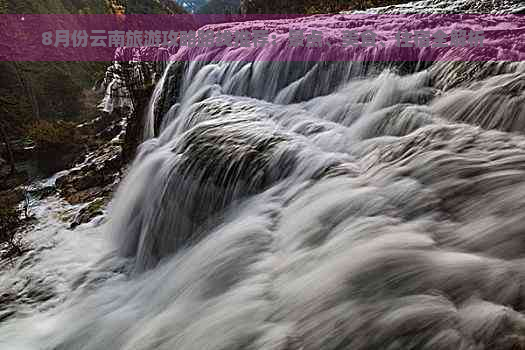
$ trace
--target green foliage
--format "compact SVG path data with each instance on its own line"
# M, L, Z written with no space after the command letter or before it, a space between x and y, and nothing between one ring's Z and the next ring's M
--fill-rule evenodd
M147 1L143 0L128 0L123 3L127 14L179 14L187 12L183 8L177 5L175 1L165 0L151 0Z
M73 166L78 159L88 146L79 132L75 124L61 121L38 120L32 124L28 131L28 135L34 143L36 147L35 151L38 168L47 175L67 168Z
M239 1L235 0L208 0L206 4L197 10L197 13L202 14L236 14L240 13L240 6Z
M8 4L7 8L9 13L20 13L49 14L66 14L89 13L105 13L105 0L37 0L39 1L31 0L2 0Z
M113 13L112 9L115 5L123 7L128 14L163 14L184 13L185 11L173 1L167 0L0 0L0 11L2 7L5 3L6 13L17 13L54 14L102 14Z
M59 150L61 149L66 150L68 147L77 145L79 141L79 135L74 124L61 121L57 121L37 120L31 127L28 134L31 139L39 149L46 150Z
M86 99L86 95L97 80L102 78L105 70L106 62L0 62L0 111L1 118L5 122L11 136L23 137L28 125L32 124L37 118L56 120L56 119L77 120L93 114L89 112L97 107L94 98Z
M53 120L62 119L70 121L89 118L96 114L96 97L89 95L92 87L103 78L108 62L0 62L0 117L4 122L11 137L26 137L27 126L32 124L37 119L48 119ZM170 0L33 0L0 0L0 13L76 14L113 13L114 7L122 7L128 13L182 13L183 9Z
M0 14L7 14L8 12L8 7L7 0L0 0Z

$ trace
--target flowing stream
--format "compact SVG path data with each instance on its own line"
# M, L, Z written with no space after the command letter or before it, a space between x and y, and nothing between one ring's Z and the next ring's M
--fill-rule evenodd
M440 62L402 67L398 64L274 62L171 63L157 86L147 118L146 140L112 204L109 222L102 227L113 247L99 245L77 247L75 252L100 250L89 267L72 272L73 293L54 308L4 322L0 327L0 350L185 349L205 350L468 349L525 349L525 135L525 66L521 63L478 63L476 80L467 73L471 63ZM70 254L58 245L54 253ZM74 264L62 257L63 264Z

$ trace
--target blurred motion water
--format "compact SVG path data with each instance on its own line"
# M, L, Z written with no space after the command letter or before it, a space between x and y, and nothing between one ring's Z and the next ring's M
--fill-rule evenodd
M111 220L104 228L114 242L109 252L96 257L90 269L79 274L76 293L50 311L4 322L0 328L0 349L100 350L105 349L260 349L305 350L324 349L525 349L524 285L525 223L525 66L521 63L482 63L478 70L488 73L473 81L456 79L471 63L443 62L401 70L396 64L371 66L364 63L241 62L197 63L172 63L157 86L147 118L146 139L129 175L121 185L112 206ZM166 108L155 108L173 98ZM172 72L183 72L177 80Z

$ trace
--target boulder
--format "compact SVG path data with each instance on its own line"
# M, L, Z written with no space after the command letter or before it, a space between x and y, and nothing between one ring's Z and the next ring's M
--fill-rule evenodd
M25 196L24 191L22 188L15 188L17 189L13 189L4 191L0 191L0 201L3 207L4 206L9 207L17 205L19 203L24 200Z
M83 208L78 212L70 226L71 230L82 224L90 222L94 218L104 214L103 208L107 205L108 201L107 197L101 197L103 198L98 198L94 200Z
M29 192L32 196L40 200L44 199L52 195L56 192L56 187L54 186L47 186L45 187L39 188L31 190Z
M103 194L103 188L99 187L94 187L89 189L78 191L71 190L67 192L62 194L65 200L71 204L75 205L87 202Z
M0 173L0 191L3 191L12 189L24 184L28 181L29 177L26 171L20 171L10 175L7 175Z
M112 191L112 187L119 176L122 163L121 151L121 147L116 145L107 145L94 153L85 164L61 177L56 180L56 186L62 197L72 204L84 203L92 200L98 197L103 196Z

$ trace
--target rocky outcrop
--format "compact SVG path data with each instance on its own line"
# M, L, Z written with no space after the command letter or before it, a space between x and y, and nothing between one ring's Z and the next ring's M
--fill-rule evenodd
M240 5L241 14L300 14L331 13L336 13L341 11L360 10L376 6L381 6L397 4L405 2L407 0L330 0L326 1L312 0L301 0L297 1L275 0L267 1L261 0L241 0Z
M56 193L56 187L51 185L50 186L46 186L33 189L30 189L28 192L30 195L38 200L43 200Z
M241 0L240 8L242 14L277 14L332 13L342 11L348 13L356 11L366 11L367 13L388 14L419 14L423 13L432 14L490 13L503 14L521 14L525 13L525 4L516 1L494 0L459 0L454 2L438 0L427 0L412 2L401 0L370 0L366 1L352 0L335 0L325 1L305 0L295 1L273 0L269 1L259 0Z
M98 150L91 155L89 155L87 160L81 165L56 180L56 186L59 191L61 196L66 199L69 203L74 204L86 203L102 196L103 197L109 196L112 191L115 184L119 180L122 163L122 147L117 144L112 144Z
M78 226L82 224L87 223L94 219L96 217L100 216L104 214L104 209L109 201L109 197L103 197L97 198L82 208L77 214L74 218L70 226L73 229Z
M23 171L17 172L10 175L3 172L6 169L0 169L0 191L3 191L15 188L26 183L29 178L27 173Z
M118 114L123 122L123 159L126 163L133 159L136 150L139 144L143 141L144 129L144 115L147 111L155 84L164 70L168 53L163 51L165 49L147 48L152 50L148 53L160 60L158 61L146 62L120 62L116 60L113 65L108 67L102 86L105 90L105 97L99 106L106 112L112 114ZM133 58L136 52L138 61L143 53L141 53L131 50L124 50L116 52L116 59L121 55L128 55Z
M2 200L2 206L7 206L11 207L16 205L24 199L24 191L20 188L10 189L12 190L1 191L0 193L0 197Z
M18 255L22 253L22 249L17 239L17 230L25 223L21 218L21 212L18 205L25 197L25 192L20 188L10 190L1 192L0 193L0 197L2 201L0 204L0 260L13 255Z
M71 221L70 227L74 228L81 224L89 222L95 217L101 215L121 177L122 169L134 156L136 149L142 140L143 128L142 114L147 107L153 86L151 82L141 85L139 90L128 96L130 105L112 104L110 110L101 110L96 118L79 125L68 126L67 132L74 131L79 150L58 152L63 158L67 155L71 169L62 171L60 176L50 185L32 187L27 191L33 200L42 200L56 193L60 197L73 206L72 212L62 216L63 221ZM107 87L105 103L113 103L118 91L114 90L115 86ZM57 139L55 134L49 133L41 137L44 141ZM9 188L20 185L20 181L15 184L9 184ZM44 125L40 131L51 129ZM109 97L109 92L117 93ZM64 169L64 163L60 168L55 170ZM147 70L150 71L150 63Z
M487 13L498 14L521 14L525 13L525 3L518 1L496 0L458 0L454 1L438 0L424 0L418 1L408 2L404 4L385 6L388 4L383 4L378 7L365 10L367 13L382 14L462 14L466 13L475 14Z
M81 134L90 135L94 142L99 146L111 140L116 137L121 133L123 128L122 121L122 114L116 111L112 113L108 113L101 111L96 118L86 123L79 125L78 129Z

